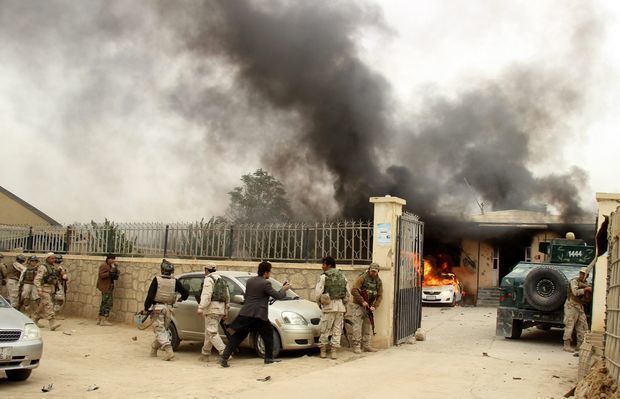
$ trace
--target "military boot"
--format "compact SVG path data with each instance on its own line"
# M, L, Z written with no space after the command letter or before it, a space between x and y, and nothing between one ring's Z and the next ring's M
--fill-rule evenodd
M337 359L337 348L333 347L332 347L330 352L331 356L332 361Z
M571 340L564 340L564 345L563 350L567 352L574 352L571 346Z
M99 325L104 326L112 326L113 324L108 321L108 317L106 316L100 321Z
M157 342L153 342L151 345L151 349L150 354L151 357L157 357L158 350L159 346Z
M53 318L49 320L49 322L50 330L53 331L57 330L61 325L61 323L60 323Z
M40 321L41 319L37 317L37 318L33 319L35 320L35 324L40 328L44 328L46 326Z
M378 350L370 345L366 345L363 347L363 351L366 352L377 352Z
M168 345L163 349L165 353L162 359L165 361L169 361L173 359L174 357L174 353L172 348L171 345Z
M95 324L100 325L102 318L101 316L98 316L97 321L97 323Z
M353 352L356 354L361 354L362 352L361 347L358 345L357 345L353 347Z
M324 358L323 359L327 357L327 347L325 346L321 346L320 349L320 358Z

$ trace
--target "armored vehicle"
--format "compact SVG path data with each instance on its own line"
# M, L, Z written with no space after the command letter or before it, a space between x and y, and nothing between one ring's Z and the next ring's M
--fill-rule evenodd
M591 262L595 256L595 247L587 245L585 241L577 239L554 239L549 242L541 242L538 250L546 255L543 263L519 262L508 275L502 279L500 287L500 298L496 324L496 335L514 339L520 338L523 329L535 326L546 331L552 327L563 327L563 306L567 296L569 281L573 278L578 276L580 269ZM583 302L592 299L590 294Z

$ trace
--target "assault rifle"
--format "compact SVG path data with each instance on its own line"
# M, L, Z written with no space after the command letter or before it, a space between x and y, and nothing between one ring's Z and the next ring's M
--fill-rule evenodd
M374 298L372 302L369 299L369 295L367 290L361 288L360 293L361 296L368 305L368 307L364 308L365 313L368 318L372 328L373 335L376 335L375 329L374 316L372 310L370 309L374 303Z

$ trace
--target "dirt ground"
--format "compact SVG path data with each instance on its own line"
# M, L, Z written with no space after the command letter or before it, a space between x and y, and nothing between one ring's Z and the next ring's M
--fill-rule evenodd
M495 308L440 308L432 307L423 309L423 327L427 332L427 340L369 354L355 355L346 349L337 361L319 359L317 351L284 354L280 364L265 365L250 351L245 351L230 361L231 367L225 370L214 363L199 363L200 343L182 343L174 361L167 362L149 357L149 347L153 333L126 326L98 327L93 320L66 319L58 332L43 330L44 354L41 364L26 382L15 383L7 381L0 371L0 398L118 398L122 397L177 398L246 398L250 397L291 398L350 398L354 397L399 398L559 398L576 384L578 358L562 351L561 330L545 332L534 329L526 330L521 340L514 341L495 337ZM41 387L54 383L52 392L42 393ZM94 391L86 391L93 383L100 388ZM258 381L269 376L268 382Z

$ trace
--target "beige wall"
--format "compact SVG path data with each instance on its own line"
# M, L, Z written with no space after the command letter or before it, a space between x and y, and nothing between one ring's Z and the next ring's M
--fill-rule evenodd
M27 225L49 225L50 223L46 220L15 200L0 192L0 224Z
M595 273L593 285L592 320L591 330L594 332L603 332L605 327L606 287L607 289L607 273L608 261L606 256L600 256L595 265ZM616 193L597 193L596 197L599 209L597 227L597 233L604 219L604 216L609 216L617 209L620 204L620 194Z
M532 238L532 242L531 246L532 250L531 252L532 256L532 262L539 263L544 262L545 258L545 254L538 251L539 244L540 242L549 241L555 238L561 238L560 234L554 232L544 231L546 232L541 232L537 234Z
M159 273L160 258L126 258L118 257L116 262L119 266L121 275L115 286L113 308L110 316L113 320L131 323L136 312L142 309L148 288L154 276ZM96 288L98 268L105 261L103 257L76 255L63 255L63 266L67 269L70 279L65 310L65 314L83 317L97 318L101 298L101 294ZM286 280L290 282L293 290L303 298L313 300L311 293L322 271L321 266L317 264L301 264L273 263L272 276L282 282ZM178 275L194 271L202 271L207 262L214 263L218 266L218 270L230 270L256 272L259 262L189 260L181 259L169 259L175 266L175 274ZM364 265L356 266L349 265L345 266L337 266L343 270L348 280L352 284L355 278L368 268ZM5 253L4 263L13 262L17 253ZM40 258L45 256L41 253Z

